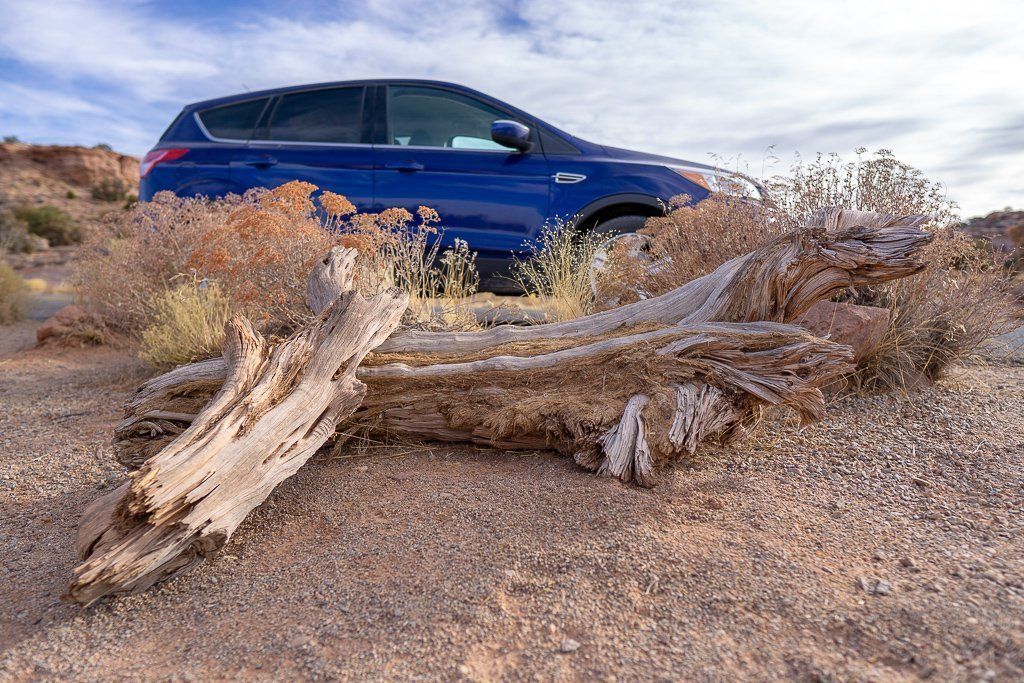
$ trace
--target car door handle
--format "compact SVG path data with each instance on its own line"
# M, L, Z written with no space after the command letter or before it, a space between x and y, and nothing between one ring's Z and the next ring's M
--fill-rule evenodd
M385 168L389 170L397 170L401 172L412 172L421 171L425 168L423 164L410 160L395 162L390 162L385 165Z
M275 157L268 155L262 155L264 156L246 159L242 162L246 165L258 168L268 168L278 163L278 161Z

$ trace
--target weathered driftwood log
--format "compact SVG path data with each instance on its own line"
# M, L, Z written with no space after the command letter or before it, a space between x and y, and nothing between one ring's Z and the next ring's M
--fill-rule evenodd
M591 413L604 415L594 429L621 415L631 396L649 396L643 412L650 417L674 381L695 386L685 404L703 406L700 413L716 424L729 412L738 426L749 420L752 408L724 412L715 408L725 399L710 400L717 393L745 393L743 387L727 386L717 365L712 382L690 381L709 370L688 362L706 353L699 344L684 345L675 355L654 353L691 335L732 359L754 352L759 360L770 354L760 344L769 339L779 348L824 354L799 331L774 328L699 328L709 322L790 321L816 302L845 288L890 280L917 272L923 267L917 252L931 237L917 228L923 219L834 210L821 214L807 229L783 236L751 254L731 260L712 273L664 295L577 320L525 328L508 326L472 333L405 332L394 335L376 349L356 374L371 387L361 409L345 430L361 428L408 437L471 441L503 447L554 447L573 452L581 463L593 466L593 433L580 443L582 432L554 423L569 419L567 406L578 397ZM226 368L220 358L176 369L143 385L127 404L125 418L117 427L118 459L130 467L138 466L182 430L222 383ZM669 355L693 371L663 372L652 386L644 385L640 358L659 359ZM564 382L562 418L548 417L542 429L536 423L552 405L531 398L559 382ZM841 357L833 350L830 362L818 365L820 377L803 379L813 389L842 371ZM632 381L636 392L608 397L607 388ZM764 367L760 369L796 379L798 365L784 369ZM765 394L757 400L775 403L791 400ZM585 367L591 376L584 382L574 370ZM506 426L498 416L519 414ZM481 424L471 425L465 416L475 417ZM692 433L715 433L695 427ZM641 400L630 403L635 413ZM560 432L573 437L559 440Z
M368 299L350 290L355 251L337 248L310 274L310 305L324 309L315 322L281 343L269 343L242 317L229 322L222 363L226 371L215 394L171 443L143 463L127 483L87 508L75 543L83 564L77 568L68 592L71 599L86 604L111 592L135 592L189 567L222 545L249 512L263 501L278 483L290 476L334 433L339 422L359 407L367 387L354 376L362 357L395 330L409 300L403 292L389 291Z

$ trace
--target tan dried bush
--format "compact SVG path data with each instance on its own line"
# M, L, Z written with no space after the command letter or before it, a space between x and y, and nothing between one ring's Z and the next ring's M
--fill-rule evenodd
M20 320L24 317L25 297L25 285L22 279L7 263L0 261L0 324L8 324Z
M183 364L220 355L225 333L225 327L232 315L230 302L216 284L192 279L166 291L152 301L152 322L142 331L139 356L158 369L168 369Z
M890 327L879 346L862 362L851 380L855 388L867 390L912 389L924 382L937 380L955 363L972 357L984 342L1015 327L1015 305L1009 292L1009 280L998 255L982 247L964 233L951 225L933 229L936 238L925 250L924 257L929 267L920 274L880 285L861 288L841 298L852 303L888 308L891 314Z
M609 304L620 305L664 293L711 272L734 257L751 252L786 230L783 224L761 205L726 194L715 194L694 206L688 206L689 196L672 198L667 215L649 218L639 232L647 238L642 252L637 252L633 243L618 241L612 249L606 271L596 278L597 300Z
M627 303L631 297L658 295L710 272L727 261L758 248L778 234L805 225L816 211L833 206L898 215L923 214L930 218L926 228L936 235L924 256L929 268L919 275L846 293L841 299L857 304L888 307L892 321L888 334L872 356L864 360L852 382L863 389L909 388L923 379L936 380L952 363L971 356L984 341L1010 328L1014 309L1007 288L1007 276L995 255L975 245L970 238L957 229L957 206L946 198L943 186L927 179L921 171L897 160L888 149L869 155L858 148L855 161L847 162L837 155L820 155L809 164L798 160L788 175L778 175L763 182L770 201L764 206L720 193L694 207L681 206L677 199L667 216L649 219L642 232L649 236L648 261L613 255L609 275L602 286L613 291L606 299L616 300L615 279L619 279L618 303Z
M316 218L316 207L310 195L318 188L309 183L291 182L269 191L250 192L229 213L226 220L199 233L185 262L185 271L218 283L235 311L244 312L264 331L284 334L309 320L312 316L305 303L306 280L313 263L339 242L337 235L326 229Z
M202 235L217 229L227 221L229 215L244 201L241 197L233 196L213 201L202 198L180 198L168 192L157 193L152 202L142 203L130 211L111 217L104 230L96 231L86 242L72 279L82 304L98 313L116 330L135 336L148 324L152 315L151 301L160 296L183 274L189 274L189 260Z
M403 319L403 327L426 329L470 330L480 326L467 300L478 290L479 278L475 263L476 256L464 241L455 240L454 247L441 251L441 232L438 213L429 207L419 206L416 216L402 208L387 209L379 214L354 214L354 208L343 198L333 195L325 203L330 229L339 235L342 244L358 249L360 254L356 283L365 294L373 294L390 287L402 289L410 294L410 303Z

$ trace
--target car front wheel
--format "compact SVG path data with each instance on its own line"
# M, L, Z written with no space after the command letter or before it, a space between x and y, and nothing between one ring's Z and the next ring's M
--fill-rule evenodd
M638 232L644 225L646 217L629 215L613 218L598 224L594 229L594 233L604 238L595 252L590 264L589 275L592 293L598 295L598 282L600 275L608 266L608 260L612 249L619 245L623 245L634 258L638 258L642 261L648 260L647 254L649 241L649 237Z

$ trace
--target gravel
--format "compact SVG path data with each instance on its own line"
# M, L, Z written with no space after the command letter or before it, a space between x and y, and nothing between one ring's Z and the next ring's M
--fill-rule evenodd
M143 594L80 608L59 601L76 560L71 549L80 511L124 475L110 454L109 437L122 401L141 377L141 367L112 350L3 350L0 346L0 680L623 680L819 679L824 680L1021 680L1024 672L1024 367L971 367L922 394L837 398L824 421L801 430L789 416L772 416L769 428L733 448L710 449L663 472L658 488L643 490L580 471L569 459L546 453L505 453L467 447L385 450L366 457L317 457L252 513L217 559Z

